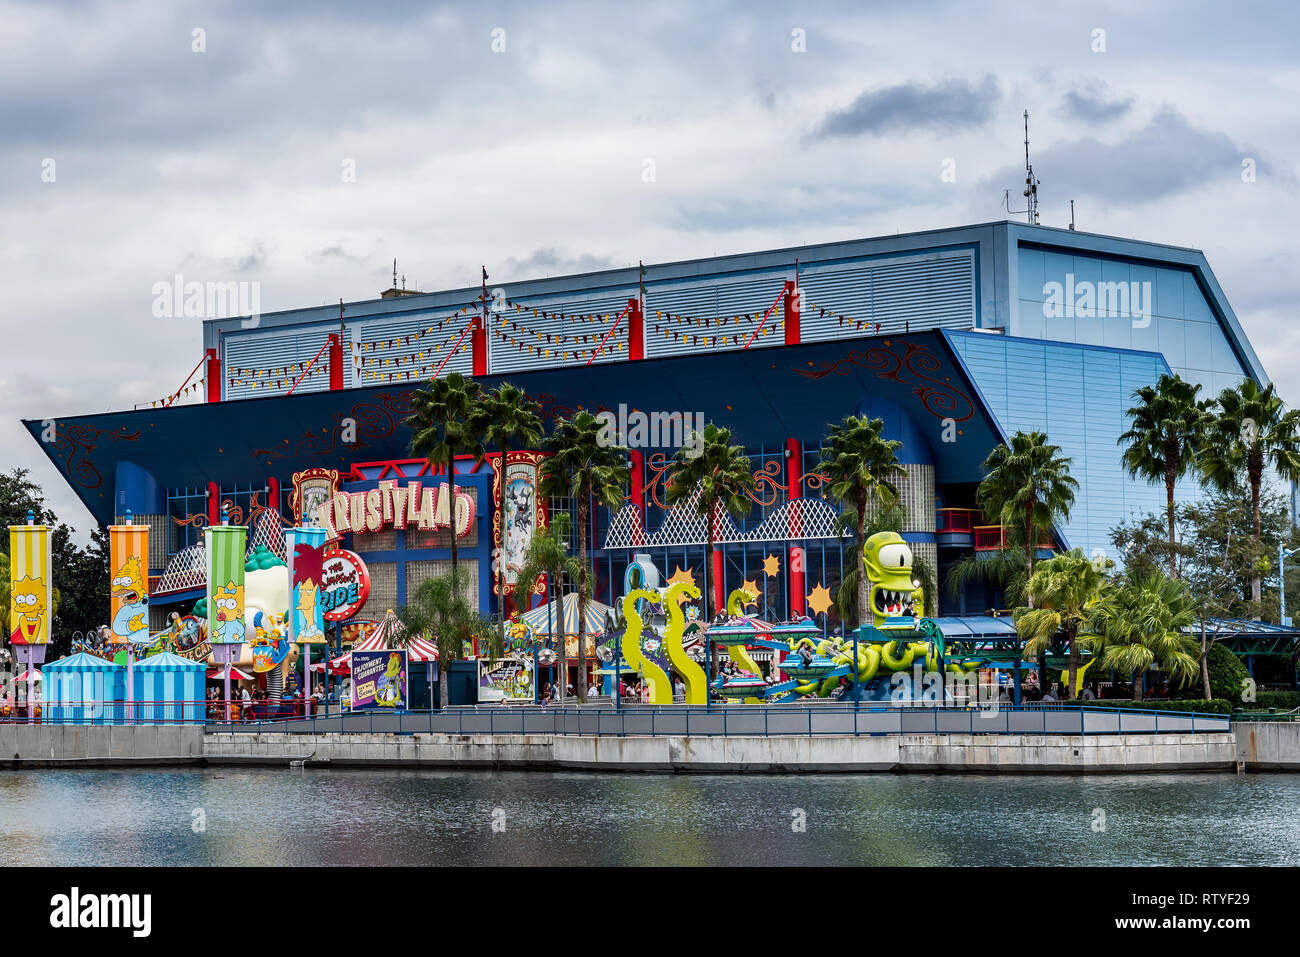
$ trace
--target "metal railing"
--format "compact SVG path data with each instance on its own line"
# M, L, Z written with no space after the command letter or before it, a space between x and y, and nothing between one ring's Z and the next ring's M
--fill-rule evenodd
M326 734L330 733L578 735L629 736L738 736L932 734L982 734L1013 735L1036 734L1107 735L1135 733L1205 733L1230 731L1230 718L1226 715L1086 707L1016 708L881 706L777 706L737 705L711 708L676 706L572 707L464 707L439 711L391 713L367 711L299 719L206 724L207 733L260 733Z

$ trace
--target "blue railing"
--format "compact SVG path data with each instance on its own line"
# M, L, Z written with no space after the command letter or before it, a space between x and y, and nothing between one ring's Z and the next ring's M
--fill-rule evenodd
M232 723L208 722L207 733L269 733L510 734L636 736L720 736L859 735L903 734L1094 735L1228 732L1231 724L1229 716L1183 712L1095 707L955 708L871 705L859 707L832 705L802 707L797 705L696 707L627 705L618 711L608 707L484 707L396 713L369 711L321 716Z

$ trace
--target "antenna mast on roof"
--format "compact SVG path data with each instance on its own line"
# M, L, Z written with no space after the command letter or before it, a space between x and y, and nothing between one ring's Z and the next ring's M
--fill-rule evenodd
M1027 201L1027 222L1031 225L1039 224L1038 207L1038 188L1039 182L1035 176L1029 159L1028 110L1024 111L1025 139L1026 186L1023 193Z
M1027 217L1027 223L1031 225L1039 225L1038 202L1038 191L1039 181L1035 176L1029 159L1028 112L1026 109L1024 113L1025 137L1024 143L1025 151L1026 184L1022 194L1026 199L1027 205L1025 210L1010 210L1009 190L1004 190L1004 204L1009 214L1018 214L1024 212Z

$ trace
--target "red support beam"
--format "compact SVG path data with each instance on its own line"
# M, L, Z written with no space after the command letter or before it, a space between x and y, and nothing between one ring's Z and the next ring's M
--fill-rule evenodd
M471 336L472 364L472 376L482 376L488 373L487 339L483 318L479 316L475 324Z
M220 402L222 394L222 376L221 363L215 348L205 349L205 362L204 377L206 384L205 395L205 401L209 403Z
M723 553L721 549L715 546L712 555L712 593L715 616L723 611L725 607L725 596L726 592L724 578L724 568Z
M214 482L209 482L207 485L207 516L209 526L216 526L221 524L220 495L218 485Z
M645 529L646 515L645 474L645 465L644 452L632 448L629 452L629 460L631 501L636 505L640 513L641 527Z
M278 513L280 512L281 500L281 486L278 478L270 477L267 482L268 490L268 496L267 507Z
M784 306L785 312L785 345L796 345L800 343L800 298L795 281L786 281L785 286Z
M629 360L640 360L644 358L644 313L639 299L629 299L629 306L630 312L628 338L628 352ZM642 503L642 510L644 519L644 503Z
M789 566L787 574L790 614L804 614L806 606L805 583L805 558L804 549L797 545L791 545L789 555ZM788 438L786 445L787 485L787 500L792 502L802 497L802 464L803 452L802 443L794 438ZM790 510L790 521L789 536L793 539L802 534L802 526L797 507Z
M329 382L329 391L341 391L344 386L343 353L339 334L330 334L328 350Z

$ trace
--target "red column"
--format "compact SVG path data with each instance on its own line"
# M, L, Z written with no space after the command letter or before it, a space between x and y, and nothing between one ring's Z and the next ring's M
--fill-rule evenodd
M207 487L208 496L207 499L207 511L208 525L215 526L219 525L221 521L220 498L218 485L214 482L208 482Z
M221 401L222 389L222 375L221 364L215 348L205 350L206 358L204 376L206 383L206 402L212 403Z
M712 555L712 569L711 573L714 610L715 616L725 609L725 594L726 596L723 554L721 548L715 546Z
M786 281L785 286L784 308L785 312L785 345L795 345L800 343L800 298L797 294L796 284L792 281Z
M268 490L268 499L267 506L278 514L280 512L281 498L281 486L279 480L274 477L270 477L267 482Z
M486 375L488 370L487 347L486 333L483 318L479 315L471 332L472 366L472 375L477 376Z
M804 614L806 605L804 565L805 559L804 548L793 544L790 549L787 576L789 591L789 604L791 615ZM798 439L788 438L786 445L787 483L787 500L792 502L802 497L802 444ZM789 534L792 539L802 534L802 524L798 510L795 506L790 511L790 521Z
M329 377L330 381L329 387L332 392L342 390L344 386L343 359L341 341L338 334L331 334L329 338L328 355Z
M636 505L640 513L641 525L644 531L646 519L646 502L644 476L644 453L639 450L633 449L629 451L629 460L631 501Z
M644 358L644 316L639 299L629 299L629 311L628 354L629 360L640 360ZM644 518L644 505L642 509Z

